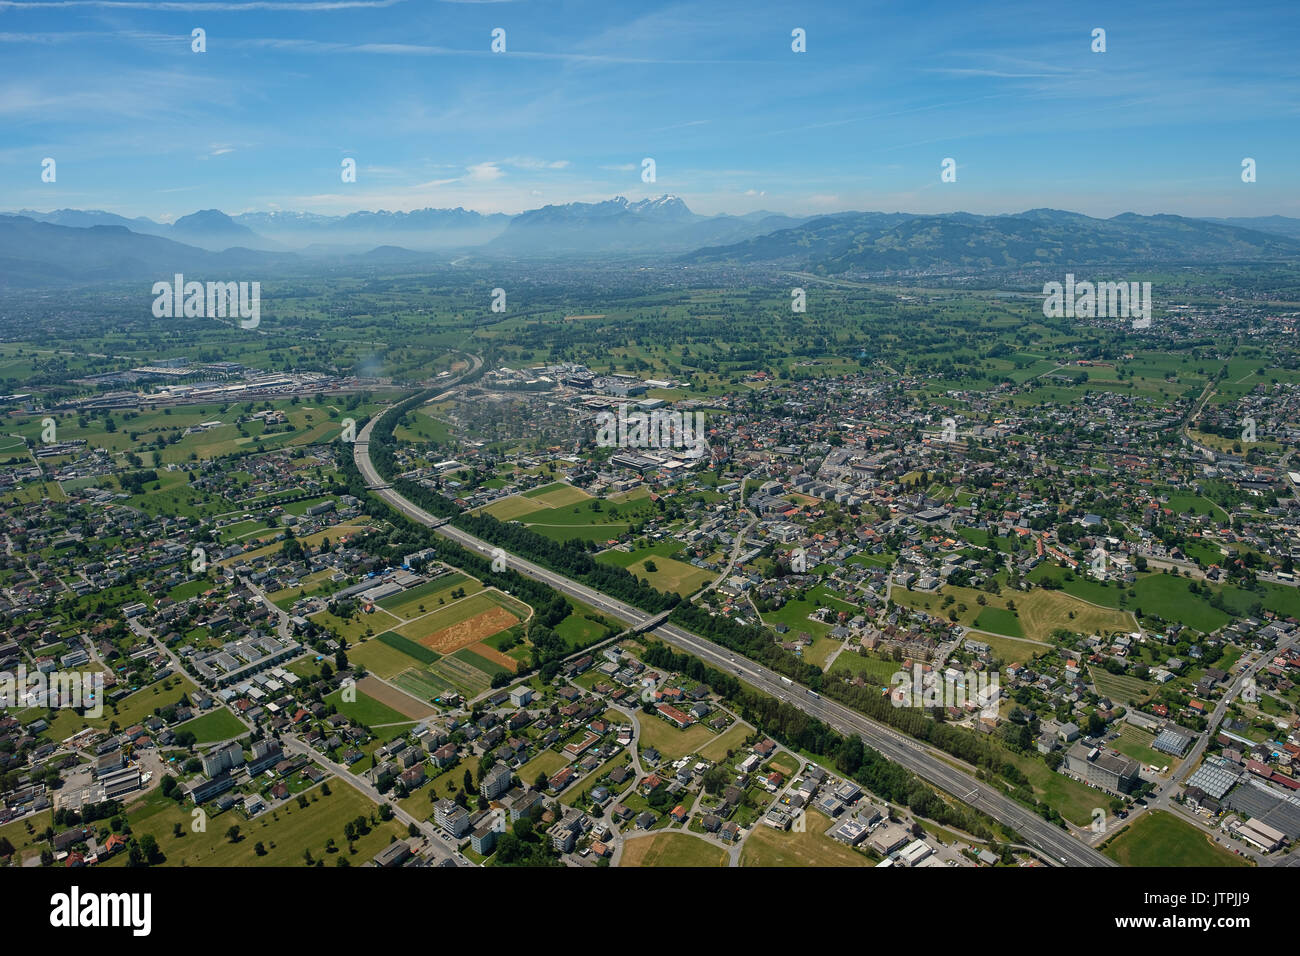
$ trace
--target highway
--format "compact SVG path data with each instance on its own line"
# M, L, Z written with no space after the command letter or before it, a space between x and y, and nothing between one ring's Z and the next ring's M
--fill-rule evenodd
M976 809L1018 832L1026 843L1043 851L1043 858L1054 865L1083 866L1117 866L1115 862L977 779L941 760L921 744L841 704L816 696L800 684L788 684L780 675L703 638L669 623L651 630L656 637L698 657L720 670L736 673L757 688L783 699L844 734L855 733L881 754ZM354 444L354 458L361 475L374 494L400 512L471 551L488 557L505 558L508 568L546 584L637 628L654 616L502 550L455 527L421 509L388 486L373 467L369 454L369 436L382 411L365 425Z

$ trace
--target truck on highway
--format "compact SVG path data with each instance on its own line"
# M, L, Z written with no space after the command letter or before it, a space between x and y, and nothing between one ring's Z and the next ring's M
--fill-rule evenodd
M806 691L807 695L813 698L820 699L820 695L810 689Z
M784 683L792 686L793 682L790 678L782 676L781 679Z

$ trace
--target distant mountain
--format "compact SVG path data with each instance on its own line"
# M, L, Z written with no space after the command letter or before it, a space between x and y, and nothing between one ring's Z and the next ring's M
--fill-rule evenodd
M1262 217L1212 218L1205 218L1203 221L1239 227L1269 233L1278 234L1300 239L1300 219L1275 215Z
M180 242L215 251L236 247L267 249L280 248L280 244L259 235L245 225L240 224L224 213L214 208L196 212L177 219L171 226L168 237Z
M126 218L119 215L99 210L60 209L45 213L25 209L17 212L16 215L30 218L36 221L77 228L87 228L100 225L122 226L136 233L155 235L166 235L170 228L165 224L155 222L145 217Z
M384 245L395 245L414 250L429 250L478 246L488 242L505 230L511 217L501 213L486 215L458 207L453 209L426 208L409 212L361 211L342 216L331 216L294 212L247 213L234 217L234 222L286 246L303 248L309 245L334 251L366 249Z
M143 235L119 225L97 225L86 228L62 226L17 216L0 216L0 287L31 287L124 280L159 281L181 271L198 280L228 281L242 279L257 279L296 263L298 257L237 248L215 252L179 243L159 236Z
M846 272L937 271L1079 266L1084 264L1202 262L1300 257L1300 239L1228 225L1170 215L1142 216L1128 212L1106 220L1058 210L1037 209L1013 215L983 216L964 213L933 215L867 212L831 215L737 243L699 249L681 258L687 263L762 262L835 273Z
M805 220L771 214L705 217L692 212L681 198L668 195L633 202L621 196L603 202L550 205L514 216L505 231L485 248L484 252L518 256L561 256L619 253L651 254L686 251L706 244L736 242L772 230L796 225Z
M1276 216L1222 222L1165 215L1145 216L1127 213L1103 220L1061 210L1039 209L1004 215L848 212L803 219L761 211L740 216L696 214L676 195L633 201L621 196L603 202L550 205L511 217L457 209L423 209L410 212L362 211L343 216L281 211L230 216L214 208L193 213L169 225L102 212L64 209L27 216L0 215L0 287L158 277L197 269L215 277L242 272L268 276L279 270L301 271L305 263L365 262L372 266L429 267L466 253L479 257L622 257L671 255L686 263L754 263L827 272L942 272L1169 264L1300 259L1300 220Z
M75 228L89 228L97 226L112 226L125 228L136 234L159 236L212 251L219 251L234 247L241 247L272 250L283 248L278 243L264 238L216 209L199 211L181 218L171 224L159 223L145 217L129 218L98 210L61 209L46 213L24 210L15 214L40 222Z

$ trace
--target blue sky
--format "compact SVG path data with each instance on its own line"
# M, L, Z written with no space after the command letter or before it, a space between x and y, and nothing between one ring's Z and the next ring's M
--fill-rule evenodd
M1300 214L1296 177L1300 147L1295 3L1217 3L929 3L620 2L385 0L0 0L0 208L94 208L169 220L197 209L346 211L458 206L511 213L549 203L674 193L702 213L773 210L797 214L853 209L998 213L1049 205L1105 217L1125 211L1214 216ZM342 158L357 159L357 183L339 181ZM1257 160L1258 182L1241 183L1242 157ZM944 157L957 160L957 182L939 182ZM41 183L41 159L57 161L57 182ZM190 51L194 27L207 30L207 53ZM1092 28L1106 29L1107 52L1090 51ZM807 53L791 52L791 29L806 30ZM507 53L491 53L491 30L505 29ZM657 182L641 182L642 158L655 158Z

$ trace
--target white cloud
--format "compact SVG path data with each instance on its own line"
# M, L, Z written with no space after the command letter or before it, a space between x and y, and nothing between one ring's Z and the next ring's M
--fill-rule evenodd
M471 182L490 182L501 178L506 175L495 162L485 162L467 167L467 174L464 179Z
M531 157L512 157L501 161L505 164L524 169L534 170L553 169L566 169L571 163L567 160L548 161Z

